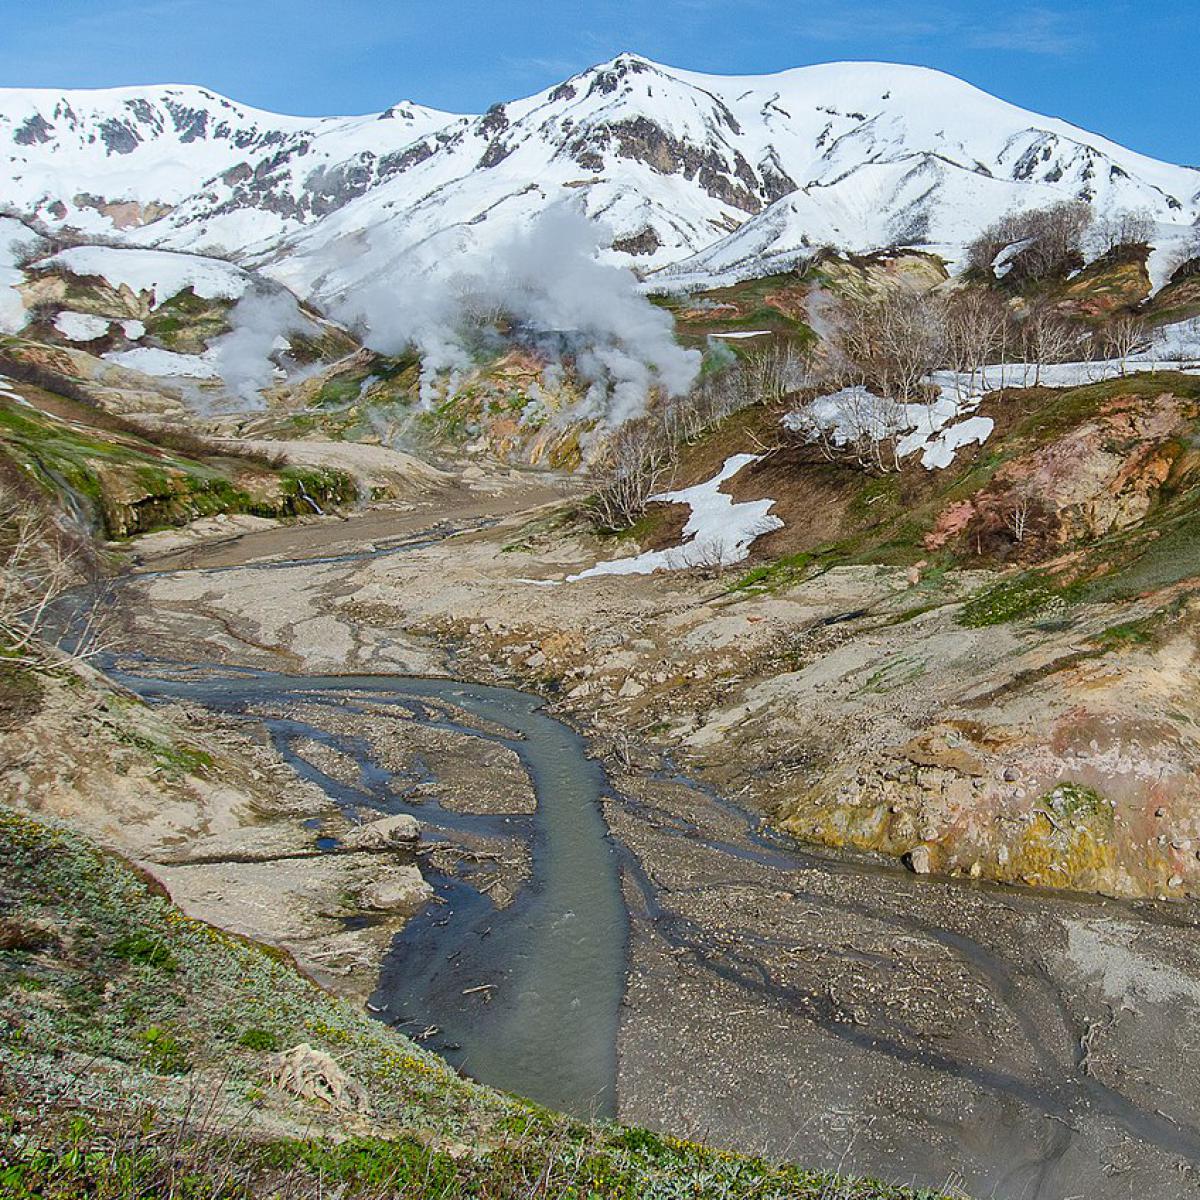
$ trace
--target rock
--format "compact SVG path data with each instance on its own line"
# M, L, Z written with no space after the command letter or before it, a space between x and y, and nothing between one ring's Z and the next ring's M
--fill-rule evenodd
M1168 887L1172 889L1177 889L1182 887L1184 881L1182 877L1178 875L1173 875L1168 882Z
M931 874L932 866L932 857L929 847L923 844L914 847L908 856L908 864L915 874L926 875Z
M618 698L623 699L629 699L637 697L644 693L646 689L643 685L633 678L629 677L625 681L618 693Z
M342 839L342 845L347 848L369 850L409 846L420 840L420 826L415 818L407 814L400 814L373 821L360 827Z
M416 866L409 865L398 868L364 889L359 895L359 904L364 908L375 911L394 913L414 913L430 900L434 894L433 888L424 880Z
M547 659L545 653L539 650L525 658L525 667L532 669L538 669L545 666Z
M594 690L593 685L588 682L582 682L566 694L568 700L578 700L583 699L591 695Z
M974 879L979 879L982 875L982 864L977 860L972 863L969 872L970 877Z

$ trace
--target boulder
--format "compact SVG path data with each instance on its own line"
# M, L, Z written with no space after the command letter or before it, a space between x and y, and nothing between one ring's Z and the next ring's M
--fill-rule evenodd
M359 903L363 908L379 912L412 914L425 905L434 896L434 889L423 879L417 866L408 865L396 869L364 888L359 897Z
M931 873L932 867L932 855L929 847L923 844L915 846L908 856L908 864L915 873L921 875L927 875Z
M406 847L414 844L420 839L420 826L415 818L407 814L401 814L369 822L361 826L342 839L342 847L359 850L379 850Z

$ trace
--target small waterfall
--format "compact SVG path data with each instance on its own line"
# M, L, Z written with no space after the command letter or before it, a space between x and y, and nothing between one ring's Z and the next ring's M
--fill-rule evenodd
M319 504L311 497L306 488L302 477L297 477L300 495L312 508L317 515L325 515Z

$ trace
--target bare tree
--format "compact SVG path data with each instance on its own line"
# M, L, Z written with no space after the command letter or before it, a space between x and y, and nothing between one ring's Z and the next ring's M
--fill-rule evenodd
M61 527L52 517L8 488L0 485L0 639L9 661L30 666L58 655L81 659L93 656L103 648L106 592L88 539ZM72 589L78 593L69 620L62 620L56 607Z
M977 383L986 384L986 366L994 360L1004 362L1012 324L1011 312L1001 298L987 289L967 286L952 292L945 303L945 349L946 363L954 372L960 400L965 398L960 384L966 379L968 396L975 392Z
M894 400L874 393L861 384L854 384L830 395L809 401L788 415L784 426L803 442L815 444L827 459L851 463L863 470L884 473L899 470L898 439L905 429L904 408Z
M1129 361L1135 353L1149 345L1151 338L1150 328L1144 320L1133 314L1124 314L1109 322L1102 334L1101 342L1105 356L1118 362L1121 376L1128 374Z
M891 472L899 469L897 441L909 425L905 406L925 399L930 372L947 360L949 338L946 300L940 295L899 287L870 296L843 297L823 312L826 329L826 385L837 390L817 403L812 401L789 414L786 424L790 431L816 444L830 460L848 461L867 471Z
M947 333L944 301L936 295L896 288L873 297L845 297L828 311L830 375L844 386L865 388L898 403L909 403L921 393L929 373L945 360Z
M967 266L990 279L993 275L993 264L1004 251L1009 250L1009 274L1019 282L1036 282L1062 274L1082 264L1085 241L1094 216L1089 205L1080 201L1064 201L1044 208L1010 212L982 231L967 247Z
M1083 327L1066 319L1050 305L1037 305L1029 312L1021 326L1022 359L1027 364L1032 364L1034 369L1033 386L1040 386L1044 365L1075 361L1087 354L1088 335Z
M1090 241L1096 253L1102 255L1124 246L1148 246L1156 234L1156 223L1153 213L1147 208L1117 210L1098 218L1094 223L1090 232Z
M813 372L813 354L810 347L799 348L793 342L777 342L769 348L753 352L746 360L743 368L758 399L765 402L776 402L811 383Z
M1031 512L1031 497L1028 491L1024 489L1019 489L1014 492L1010 505L1005 513L1005 524L1018 544L1023 543L1029 530L1029 523Z
M650 415L625 423L613 432L604 455L590 473L595 489L584 506L598 528L608 532L616 532L629 528L645 513L650 497L666 487L678 464L678 444L670 439L661 421Z

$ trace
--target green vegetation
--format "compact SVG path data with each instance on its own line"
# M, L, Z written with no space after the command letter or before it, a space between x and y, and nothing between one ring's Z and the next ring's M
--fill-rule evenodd
M188 287L155 308L145 317L146 341L173 352L187 354L201 354L213 340L229 331L229 315L234 305L232 301L218 298L208 299L196 296L192 288Z
M1060 585L1043 571L1028 571L999 581L978 591L968 598L958 616L959 623L965 627L978 628L999 624L1026 617L1041 615L1052 609L1062 610L1078 596L1078 590Z
M15 1200L143 1200L150 1197L208 1200L411 1197L486 1198L552 1196L577 1200L730 1197L861 1200L935 1200L934 1194L823 1175L632 1129L573 1121L463 1079L441 1060L306 981L275 955L185 917L123 865L74 834L0 807L0 850L7 867L0 895L0 1193ZM273 1051L303 1043L327 1051L367 1090L370 1118L301 1098L272 1083Z
M1157 640L1157 616L1152 616L1133 621L1118 623L1103 630L1090 640L1103 650L1153 645Z
M1058 785L1037 803L1042 810L1059 823L1070 824L1100 818L1103 822L1112 823L1113 806L1103 799L1094 789L1071 782L1065 782Z
M276 469L230 458L192 458L133 435L111 432L64 419L0 398L0 456L8 456L25 478L35 480L48 495L59 499L83 514L108 537L122 537L180 524L219 513L247 513L263 516L290 516L357 501L357 484L348 474L328 469L292 467Z
M811 577L815 568L819 569L820 561L815 554L802 553L783 557L768 563L753 567L736 580L730 590L748 592L754 594L769 594L787 590Z
M653 303L673 314L680 342L700 346L713 334L765 330L777 337L807 345L817 337L805 320L808 283L802 276L792 273L783 273L753 279L729 286L695 293L652 296ZM763 344L755 342L740 345L735 342L727 346L734 353L752 353Z

